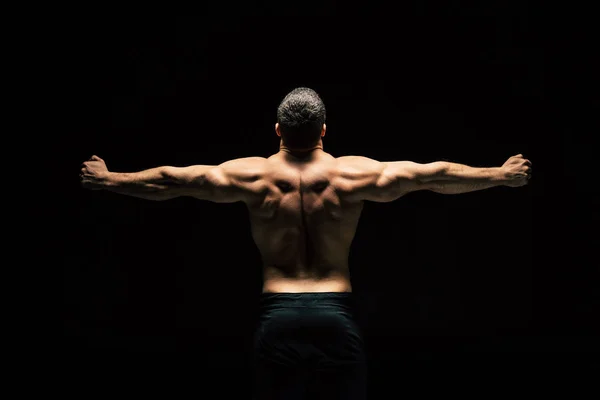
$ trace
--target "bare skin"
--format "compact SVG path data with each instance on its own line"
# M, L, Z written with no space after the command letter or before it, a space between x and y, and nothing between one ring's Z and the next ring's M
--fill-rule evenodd
M164 166L131 173L110 172L103 160L96 156L83 163L80 176L83 187L95 190L101 189L152 200L165 200L180 196L191 196L199 199L222 203L244 202L247 206L251 223L252 235L262 257L264 275L263 292L352 292L348 263L349 251L365 201L390 202L416 190L428 190L445 194L457 194L499 186L521 187L527 184L531 174L531 163L520 154L509 158L502 166L490 168L478 168L447 162L420 164L408 161L382 162L359 156L334 157L324 151L321 139L318 144L308 149L292 150L281 143L279 152L267 158L253 157L232 160L216 166L200 165L185 167ZM325 124L321 136L325 135Z

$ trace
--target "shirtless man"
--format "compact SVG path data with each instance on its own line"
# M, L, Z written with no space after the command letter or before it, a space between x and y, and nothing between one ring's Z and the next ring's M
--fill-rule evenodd
M366 369L362 337L353 315L352 290L348 265L349 251L365 201L391 202L411 192L425 190L446 194L457 194L499 186L519 187L526 185L531 175L531 162L520 154L510 157L501 167L479 168L448 162L417 163L408 161L382 162L359 156L336 157L324 152L322 139L326 132L324 104L316 92L307 88L297 88L290 92L278 106L275 132L281 138L279 152L267 158L251 157L232 160L218 165L196 165L184 167L163 166L137 172L123 173L109 171L104 161L96 156L83 163L80 176L83 188L100 189L151 200L165 200L180 196L187 196L219 203L245 202L248 210L253 237L262 257L264 274L263 291L260 301L261 313L255 336L256 399L299 398L327 398L366 399Z

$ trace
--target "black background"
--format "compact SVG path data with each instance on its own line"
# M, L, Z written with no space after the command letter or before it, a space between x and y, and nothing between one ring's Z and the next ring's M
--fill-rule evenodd
M55 237L64 270L64 348L76 372L89 371L105 385L107 371L120 371L124 377L142 370L144 379L174 374L202 388L219 390L219 397L240 393L251 384L249 364L257 301L261 287L261 260L251 239L245 207L241 204L216 204L185 198L156 202L79 188L79 165L93 154L103 157L111 171L130 172L161 165L217 164L236 157L268 156L279 150L274 128L277 105L292 88L305 85L316 90L326 103L328 128L323 147L334 156L361 155L380 160L451 161L477 166L499 166L511 155L521 153L533 162L533 179L524 188L500 188L453 196L418 191L390 204L366 203L349 262L368 352L372 397L424 379L456 376L453 387L463 390L485 377L506 388L508 382L528 382L539 368L564 369L595 348L597 311L598 263L593 254L597 233L597 184L593 183L595 126L593 53L586 43L586 10L567 10L525 2L449 2L443 4L405 1L388 8L365 4L354 8L330 4L275 6L224 3L177 16L121 15L116 11L89 12L65 23L66 128L59 140L65 197L56 208L63 234Z

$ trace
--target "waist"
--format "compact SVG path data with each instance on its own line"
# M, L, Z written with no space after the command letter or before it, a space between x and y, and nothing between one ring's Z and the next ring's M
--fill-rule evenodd
M340 276L324 279L296 278L287 278L275 277L269 278L265 277L263 284L263 294L268 293L325 293L329 292L342 293L347 293L352 292L352 286L349 278Z
M309 292L287 293L268 293L263 292L260 296L259 301L260 307L263 311L268 310L284 309L292 307L311 308L340 308L346 310L350 310L354 308L355 304L355 298L352 292Z
M263 270L263 293L296 293L319 292L352 292L349 271L346 266L320 265L315 267L307 268L281 267L265 266Z

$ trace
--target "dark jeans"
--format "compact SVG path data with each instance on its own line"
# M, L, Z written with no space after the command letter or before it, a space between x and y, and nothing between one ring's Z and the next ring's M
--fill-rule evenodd
M354 299L352 293L325 292L327 293L263 293L260 299L260 315L254 339L255 399L325 399L329 400L342 399L366 399L366 383L367 373L364 346L361 333L354 319Z

